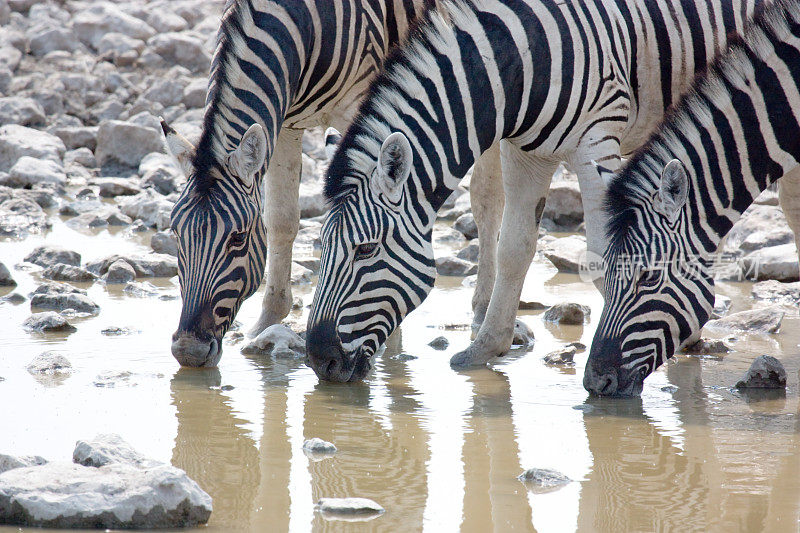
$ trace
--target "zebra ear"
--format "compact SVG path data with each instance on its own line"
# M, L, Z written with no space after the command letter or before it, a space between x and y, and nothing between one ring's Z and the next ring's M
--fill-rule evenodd
M262 127L258 124L253 124L244 134L237 149L229 154L227 163L230 171L239 178L248 187L253 186L253 179L255 175L263 166L266 158L267 146L266 136Z
M379 154L377 168L377 178L384 193L388 195L391 200L395 201L399 200L399 193L410 174L413 162L413 154L411 146L407 138L401 132L395 132L388 136L383 143Z
M342 138L341 134L334 128L330 127L326 129L324 137L325 143L325 151L327 158L329 162L332 160L335 153Z
M615 172L599 164L594 160L590 161L594 166L596 170L603 182L606 188L609 187L615 175Z
M681 210L687 201L688 193L688 177L684 166L680 160L673 159L664 168L661 175L661 181L657 195L654 201L654 207L656 211L664 216L673 224L679 218Z
M188 140L167 124L162 117L160 120L161 127L164 134L168 151L177 162L187 177L191 175L193 171L193 167L191 163L191 159L194 153L195 148Z

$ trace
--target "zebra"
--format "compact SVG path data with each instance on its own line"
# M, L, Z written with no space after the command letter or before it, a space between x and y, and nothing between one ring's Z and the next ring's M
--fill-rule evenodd
M666 108L688 87L696 72L700 72L755 13L758 2L731 0L673 2L669 0L605 0L553 2L549 0L452 0L427 13L425 20L387 61L332 159L326 177L326 192L332 206L323 224L320 275L307 325L307 361L321 379L339 381L360 380L370 368L370 358L409 312L417 308L433 287L435 276L431 237L436 212L479 155L499 141L505 199L497 261L498 270L486 316L471 346L450 358L453 368L481 365L509 349L522 283L533 256L551 175L563 160L578 174L586 221L587 247L597 254L605 249L602 206L604 187L593 166L593 160L616 171L623 156L641 145L662 119Z
M766 8L740 40L714 62L706 76L700 78L648 143L617 176L601 167L597 168L609 182L607 201L609 247L606 252L605 305L597 327L584 374L583 386L594 395L640 395L644 379L698 333L711 314L714 301L713 257L723 237L759 193L778 180L782 207L796 239L800 232L800 12L800 0L780 0Z
M290 310L292 299L290 282L292 246L299 224L298 190L301 171L301 140L303 129L321 124L344 125L353 117L359 102L386 55L426 10L435 8L436 0L237 0L226 3L212 65L202 133L196 147L162 121L167 146L189 179L172 212L172 228L178 240L179 274L183 303L178 329L173 336L172 353L183 366L216 366L221 356L221 341L243 301L258 289L268 262L267 285L260 315L251 335L284 318ZM501 211L497 207L477 222L488 242L496 241ZM480 178L499 168L499 154L485 162L486 173L476 172L475 183L497 191L486 195L495 198L502 193L499 183ZM487 306L494 270L490 245L479 260L485 264L482 297Z

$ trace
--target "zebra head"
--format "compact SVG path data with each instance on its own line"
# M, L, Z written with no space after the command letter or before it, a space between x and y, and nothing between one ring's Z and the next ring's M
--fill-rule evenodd
M605 304L592 344L584 375L583 386L593 394L615 396L635 396L641 393L644 379L671 356L699 331L710 315L714 301L713 278L709 275L708 259L702 259L692 238L686 207L689 188L687 173L680 161L672 160L666 166L638 165L663 171L651 179L641 179L630 166L620 175L611 178L607 193L606 207L609 218L608 234L610 243L605 255Z
M433 213L421 215L416 211L407 182L412 170L413 153L410 143L402 133L392 133L382 142L376 162L374 156L358 165L345 164L344 148L339 150L328 171L328 182L353 184L343 192L332 199L332 204L321 231L322 246L320 274L309 318L306 341L307 361L321 380L352 381L362 379L370 369L370 358L405 317L422 302L433 287L435 270L428 218L433 219Z
M221 341L231 324L242 302L256 291L263 277L266 254L266 233L261 214L260 180L266 156L266 137L260 125L252 125L243 136L237 148L223 157L212 157L210 153L200 153L190 143L162 121L169 150L181 165L188 178L187 185L173 208L171 219L172 230L177 238L179 277L183 303L178 328L172 337L172 354L182 366L216 366L221 356Z

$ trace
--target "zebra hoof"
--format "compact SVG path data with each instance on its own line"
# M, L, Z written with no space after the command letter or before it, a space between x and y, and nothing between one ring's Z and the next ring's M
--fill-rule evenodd
M490 358L485 358L475 353L471 347L463 351L457 353L451 357L450 362L451 368L458 370L481 367L485 365Z

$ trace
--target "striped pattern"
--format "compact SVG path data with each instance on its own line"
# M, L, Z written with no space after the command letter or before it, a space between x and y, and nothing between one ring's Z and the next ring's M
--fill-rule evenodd
M329 113L342 106L346 107L361 98L389 50L433 0L236 0L226 4L212 65L202 134L191 161L191 176L172 213L172 226L179 240L178 260L183 306L177 337L189 333L201 341L216 340L217 347L243 301L255 292L263 279L267 250L260 189L265 169L260 170L251 184L238 178L228 167L228 157L251 124L261 124L267 136L267 165L282 127L302 128L325 122Z
M328 379L355 379L347 372L370 367L364 362L430 291L434 282L431 234L435 213L483 151L503 138L532 156L581 164L576 155L591 153L602 163L619 163L620 156L640 146L663 117L664 112L722 46L755 12L757 3L734 0L699 1L637 0L562 2L527 0L448 2L428 14L426 21L388 61L383 73L377 78L330 166L325 189L334 206L324 226L321 274L309 322L309 353L340 342L345 355L340 370L329 376L327 355L309 359L319 376ZM404 132L413 147L413 170L397 206L375 193L374 172L382 141L393 131ZM378 253L367 261L354 260L356 248L369 242L378 244ZM338 340L316 334L323 328L336 332Z
M797 166L800 159L800 0L783 0L765 9L744 37L714 63L707 76L700 79L645 148L614 178L608 192L609 234L611 245L606 255L607 265L623 264L626 268L610 268L606 277L606 304L595 335L584 382L588 389L599 394L637 394L642 388L642 380L692 337L708 319L714 302L713 278L708 271L720 241L758 194ZM662 169L674 158L684 163L689 195L675 223L668 221L655 206L654 199L660 187Z

